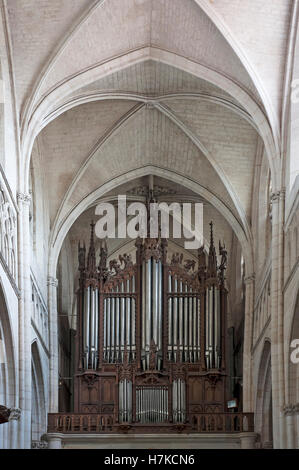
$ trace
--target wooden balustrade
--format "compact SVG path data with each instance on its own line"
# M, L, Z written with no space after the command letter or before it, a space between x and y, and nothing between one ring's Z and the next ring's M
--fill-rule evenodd
M180 432L197 433L229 433L252 432L254 429L254 422L253 413L231 413L195 413L190 415L187 423L180 423ZM122 425L115 423L113 414L63 413L48 414L48 433L58 432L61 433L116 433L122 431ZM126 431L132 433L141 431L141 425L133 423L127 423ZM177 425L169 422L164 424L163 428L164 432L176 431ZM142 425L142 432L155 432L155 426L151 425Z
M190 420L191 427L193 432L233 433L236 432L252 432L254 429L254 424L253 413L229 413L198 413L191 415Z

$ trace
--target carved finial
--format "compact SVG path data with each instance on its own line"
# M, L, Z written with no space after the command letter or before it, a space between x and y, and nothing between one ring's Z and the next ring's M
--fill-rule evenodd
M99 273L101 278L106 279L107 277L108 272L107 265L107 261L108 253L106 240L105 240L101 242L100 254L99 269Z
M94 229L95 225L93 221L92 221L90 225L91 229L90 242L89 250L87 260L87 270L90 278L96 276L96 260L95 253L94 234Z
M204 245L202 245L198 250L198 270L200 275L204 273L206 268L206 255L204 249Z
M223 284L225 279L224 274L224 272L227 266L227 252L225 248L225 244L224 241L222 246L220 240L219 243L219 255L221 256L221 260L219 268L220 275L220 279Z
M78 244L78 257L79 267L79 271L83 271L85 270L86 252L85 242L84 242L82 247L80 241Z
M217 261L216 252L214 244L213 233L213 222L211 221L209 225L210 225L210 245L208 261L208 275L211 277L215 277L217 272Z
M209 225L210 225L210 247L214 247L213 231L213 222L211 221Z

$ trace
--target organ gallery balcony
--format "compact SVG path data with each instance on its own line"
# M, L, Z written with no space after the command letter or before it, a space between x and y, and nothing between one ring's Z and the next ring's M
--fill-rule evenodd
M71 433L78 434L101 433L119 433L123 432L128 433L169 433L173 432L178 433L233 433L254 432L254 413L238 413L228 412L226 413L193 413L186 422L176 423L168 421L152 423L132 422L125 422L119 423L113 414L77 413L53 413L48 415L48 433L60 433L64 434Z
M89 249L87 257L85 245L79 245L79 276L77 328L75 341L74 412L49 414L48 421L48 436L52 439L64 440L84 438L100 439L103 435L123 437L127 434L141 437L158 434L163 438L187 434L200 436L209 435L212 440L220 436L229 436L253 433L253 413L227 412L229 374L226 341L227 293L225 282L227 255L225 247L219 244L219 266L213 237L213 223L210 224L210 244L208 256L203 247L199 249L197 260L183 259L183 254L175 253L167 257L167 239L136 239L135 263L130 255L124 254L108 263L108 253L106 244L101 245L99 265L96 261L94 238L94 224L92 223ZM155 440L148 445L157 445Z

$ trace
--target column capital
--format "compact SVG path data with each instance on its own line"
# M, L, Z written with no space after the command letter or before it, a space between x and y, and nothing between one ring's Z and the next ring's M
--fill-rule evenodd
M58 287L58 279L52 276L48 276L47 281L47 285L49 286Z
M286 191L284 188L280 190L275 192L271 193L270 198L271 203L278 202L280 201L278 200L284 200Z
M15 420L19 420L21 416L21 409L19 408L10 408L10 412L9 421Z
M29 206L31 202L31 195L28 193L18 192L17 194L17 198L18 204L22 204L27 205Z
M251 273L251 274L247 276L244 278L244 282L246 285L254 282L255 280L255 273Z

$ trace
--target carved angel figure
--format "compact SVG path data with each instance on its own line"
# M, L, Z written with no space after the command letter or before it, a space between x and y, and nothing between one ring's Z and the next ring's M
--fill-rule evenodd
M109 267L110 271L114 270L116 275L117 274L118 274L120 270L120 266L116 259L114 259L109 262Z
M171 261L171 264L174 265L182 264L183 258L183 254L181 253L182 254L177 253L173 253Z
M220 240L219 242L219 253L221 257L221 262L219 268L221 270L222 270L226 269L227 263L227 252L225 248L225 244L221 245Z
M130 266L132 266L133 262L132 263L132 258L131 254L128 254L124 253L123 255L119 255L119 260L121 264L124 263L124 267L126 268Z
M188 271L192 269L193 272L195 268L195 260L191 260L189 259L185 261L184 268L185 268L187 272Z

